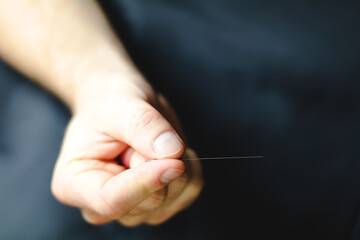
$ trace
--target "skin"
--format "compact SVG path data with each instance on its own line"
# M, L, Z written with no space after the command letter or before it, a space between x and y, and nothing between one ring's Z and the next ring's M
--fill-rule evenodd
M185 163L178 159L184 154L190 157L197 157L193 150L186 148L180 137L184 138L180 125L173 110L164 97L155 92L130 59L120 41L114 34L101 10L94 0L20 0L14 1L0 0L0 57L60 98L69 108L73 114L64 138L62 148L54 169L51 187L52 193L60 202L80 209L85 220L92 224L103 224L115 220L126 226L135 226L142 223L161 224L191 204L199 195L203 185L201 165L198 161L189 161ZM177 140L177 148L172 150L174 143L165 142L163 146L167 153L157 151L156 139L164 133L173 133ZM166 171L167 182L163 177ZM172 174L171 180L168 171ZM145 159L157 159L150 161Z

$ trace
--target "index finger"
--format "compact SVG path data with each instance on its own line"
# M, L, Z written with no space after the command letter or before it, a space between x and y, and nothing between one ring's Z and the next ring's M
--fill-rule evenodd
M159 160L148 162L136 168L126 170L110 178L100 179L97 172L89 173L85 176L87 184L87 190L82 192L82 199L91 199L88 203L89 208L103 216L110 218L117 219L127 214L127 213L152 194L165 186L171 181L182 175L185 169L185 167L182 161L173 159L169 159L165 160ZM96 177L92 175L96 173Z

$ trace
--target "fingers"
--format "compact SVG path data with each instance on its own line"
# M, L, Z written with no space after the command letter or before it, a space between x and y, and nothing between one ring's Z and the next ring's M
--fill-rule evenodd
M169 219L182 210L186 208L193 203L200 193L203 188L203 182L202 169L201 165L199 161L192 161L188 163L187 169L189 170L185 187L177 197L173 199L169 199L164 203L162 208L155 209L146 221L146 223L153 225L161 224ZM183 176L182 176L169 185L169 190L176 191L176 189L182 185L178 182L184 181ZM197 156L195 152L191 149L187 149L185 155L190 158L196 158ZM172 196L169 192L167 196Z
M118 117L115 118L111 124L112 128L107 131L114 137L123 142L125 142L142 155L152 159L167 158L177 158L181 156L184 150L184 146L183 142L169 122L152 106L142 99L127 97L127 99L123 101L123 103L118 111Z
M107 103L105 107L96 108L93 115L79 111L73 120L67 132L61 154L53 175L52 192L61 202L80 208L85 220L93 224L101 224L116 220L127 226L132 226L145 222L156 224L169 218L188 205L198 194L201 187L191 175L191 169L184 173L185 169L184 162L172 158L179 158L186 148L171 124L151 105L141 98L129 94L125 96L120 95L113 105ZM121 155L123 166L119 165L115 160ZM161 160L145 161L145 159L161 159L168 158Z
M70 205L80 207L83 211L84 218L91 223L96 224L101 224L114 219L120 219L125 216L140 203L151 195L160 190L170 182L181 175L184 171L184 164L179 160L157 160L139 166L139 167L122 171L120 174L114 175L106 171L90 169L81 171L73 176L66 182L71 182L71 184L66 184L62 190L56 189L61 193L63 198L71 202ZM55 196L60 195L56 191ZM155 203L156 206L162 203Z
M156 192L143 201L126 215L126 216L118 221L127 226L134 226L145 222L151 224L159 224L167 220L180 211L186 208L197 198L201 191L203 186L201 164L197 161L192 162L188 162L188 173L181 176L167 186L167 190L165 193L164 188ZM128 162L128 165L134 167L144 164L144 158L138 153L133 150L129 149L130 154L126 154L124 161ZM185 155L190 158L197 158L195 153L192 149L187 149Z
M89 119L93 119L91 117L77 116L73 118L68 126L63 143L61 153L58 159L62 161L67 161L73 159L88 159L113 160L127 148L127 145L117 140L110 135L104 134L100 131L96 131L92 125Z
M113 219L106 216L101 215L97 213L87 209L81 209L81 213L84 220L89 223L95 225L102 225L109 222L113 220Z
M154 193L138 205L134 209L130 211L128 215L137 215L146 213L154 210L164 204L167 204L172 201L180 195L188 181L187 173L184 174L171 183L166 187L161 189ZM146 159L133 149L129 148L125 152L122 157L122 162L126 167L131 168L135 168L142 164L146 164Z
M129 214L119 219L118 220L119 223L127 227L132 227L137 226L144 223L148 217L148 214L136 215L137 216L129 215Z
M185 143L187 142L185 138L186 137L183 130L181 125L176 114L174 110L166 99L162 94L158 93L157 96L157 105L160 112L172 125L177 132L181 138Z
M128 213L128 215L135 216L146 213L162 205L167 195L167 187L165 187L157 191L152 194L147 198L140 203L133 209ZM146 159L137 152L132 148L130 148L126 150L122 156L121 160L125 167L130 168L136 168L143 164L147 164Z
M142 164L144 164L146 159L132 148L128 148L121 156L121 161L124 166L128 168L135 168Z
M186 209L186 208L192 204L199 195L203 187L203 182L200 174L198 175L194 175L188 183L178 198L177 198L169 205L164 206L164 208L158 209L154 211L151 215L145 222L152 225L157 225L162 223L166 221L182 210ZM201 168L200 163L196 162L193 164L198 166L198 174Z
M159 207L163 204L166 198L167 194L167 188L165 187L153 193L147 198L141 202L134 208L130 211L129 211L127 215L130 216L136 216L149 213Z

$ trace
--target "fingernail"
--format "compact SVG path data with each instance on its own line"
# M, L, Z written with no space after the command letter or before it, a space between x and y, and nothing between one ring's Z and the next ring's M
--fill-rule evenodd
M161 177L160 181L166 184L174 180L182 175L184 171L177 169L169 169L165 171Z
M154 149L156 153L157 153L162 157L172 156L173 155L177 153L181 150L183 146L182 142L177 135L176 135L172 132L169 131L162 134L154 141L153 146Z

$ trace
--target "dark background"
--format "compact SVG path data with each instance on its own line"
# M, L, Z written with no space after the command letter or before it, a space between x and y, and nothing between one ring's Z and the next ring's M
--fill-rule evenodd
M94 227L83 222L78 211L56 202L51 195L49 189L52 168L59 150L63 133L70 115L58 101L4 64L0 68L0 239L261 239L265 238L288 239L360 239L359 203L360 197L360 153L359 148L360 66L360 3L356 1L276 1L188 0L176 1L154 0L103 0L101 4L135 62L153 86L170 100L183 123L190 145L201 156L265 155L264 159L215 161L203 162L206 187L197 202L187 210L160 227L143 226L127 229L116 224Z

